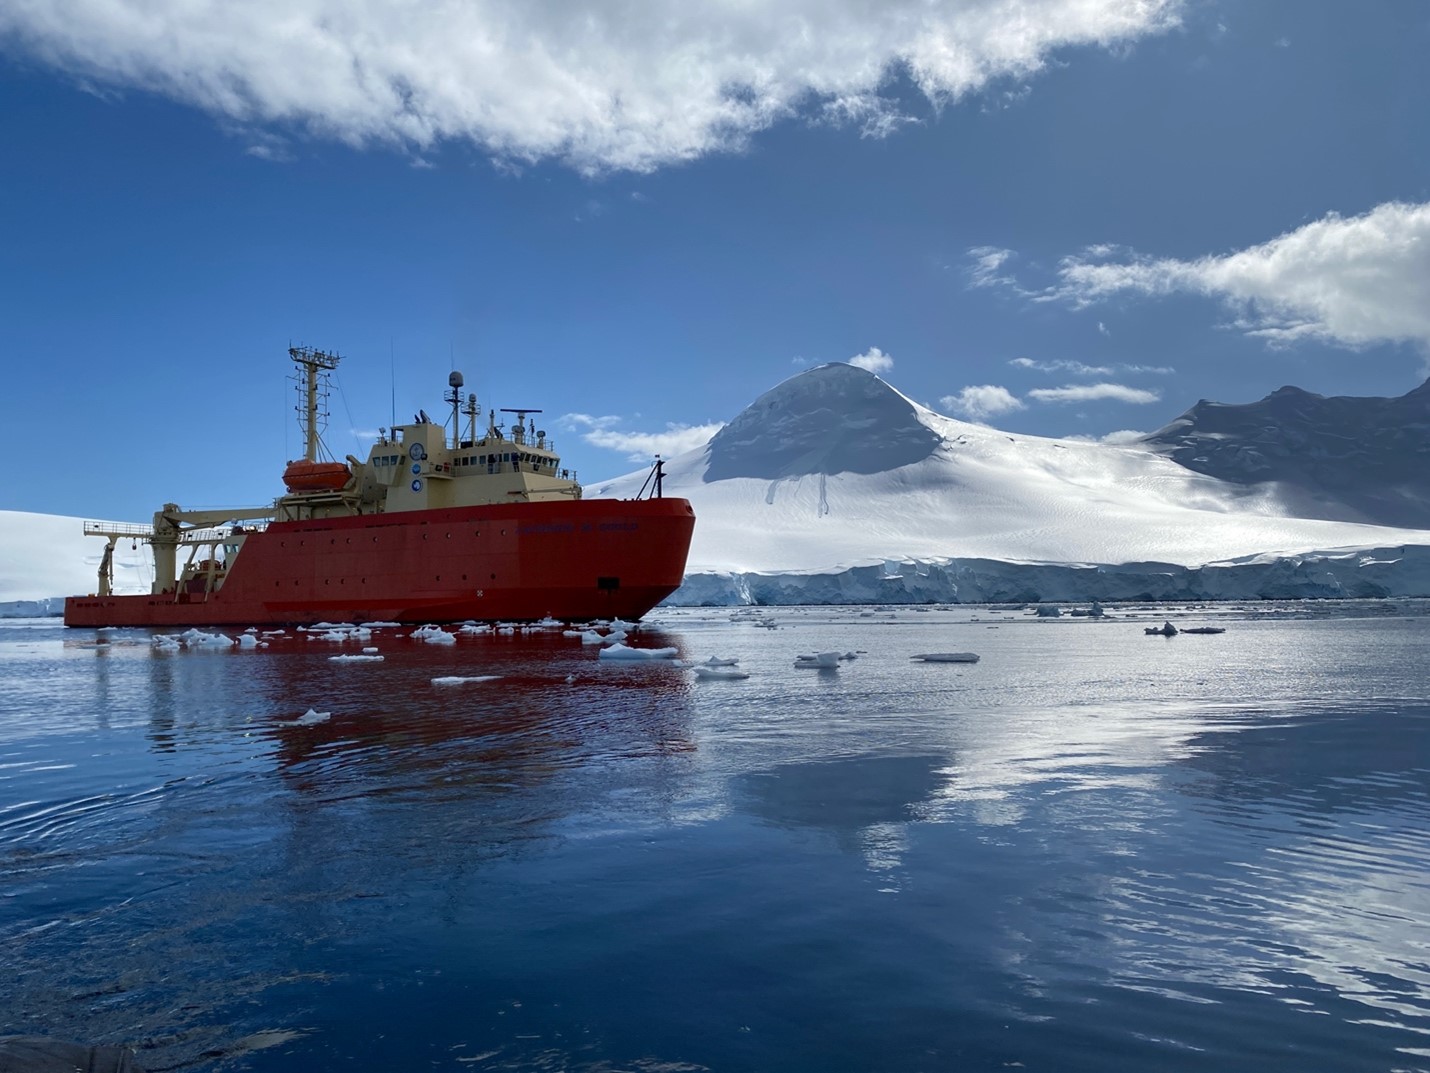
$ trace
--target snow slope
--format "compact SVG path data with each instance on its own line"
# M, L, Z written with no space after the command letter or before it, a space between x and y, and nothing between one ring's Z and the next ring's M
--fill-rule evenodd
M891 560L980 559L1033 563L1119 564L1149 561L1191 567L1247 556L1296 554L1316 549L1430 544L1430 532L1296 517L1271 485L1252 488L1199 474L1148 448L1014 435L945 417L913 402L872 374L848 365L832 364L808 370L767 391L705 446L668 461L664 494L691 499L698 519L687 572L829 573ZM637 473L587 488L591 496L633 496L646 475ZM849 460L890 460L897 464L871 472L850 471Z
M0 604L51 599L68 595L92 593L97 589L97 571L106 542L102 539L83 535L83 519L0 510ZM114 562L115 591L125 593L149 592L153 574L148 545L131 546L131 542L121 541L116 547Z

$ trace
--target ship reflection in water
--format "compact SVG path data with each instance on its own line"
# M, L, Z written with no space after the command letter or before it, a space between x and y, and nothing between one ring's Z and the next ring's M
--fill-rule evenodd
M136 1045L146 1068L280 1071L322 1068L850 1070L990 1069L1355 1071L1425 1068L1429 1020L1430 710L1422 699L1425 621L1246 621L1198 646L1145 646L1140 623L972 623L967 612L891 613L874 625L851 612L788 610L778 631L755 630L718 611L670 612L636 644L675 647L689 660L738 655L749 680L702 680L668 660L612 664L559 631L485 635L433 646L396 629L343 645L291 631L265 648L156 651L148 634L0 626L0 965L0 1002L9 1031ZM797 653L862 650L826 675L792 668ZM910 664L909 653L974 649L978 665ZM331 661L376 646L382 662Z

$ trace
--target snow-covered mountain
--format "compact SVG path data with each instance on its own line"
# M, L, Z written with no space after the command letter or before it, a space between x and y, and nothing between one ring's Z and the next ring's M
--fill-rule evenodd
M1246 408L1204 403L1141 443L1125 446L1017 435L945 417L905 397L878 377L846 364L808 369L763 394L701 448L667 461L664 492L691 499L698 517L685 583L672 603L799 603L1430 595L1430 531L1333 518L1409 516L1430 529L1423 466L1430 387L1394 400L1324 399L1288 388ZM0 511L0 605L92 590L103 542L83 536L80 520ZM146 591L147 549L120 543L115 580L121 591ZM589 496L635 496L647 475L642 471L586 488Z
M805 370L759 397L703 447L667 461L664 494L689 497L698 515L686 586L677 600L800 602L800 595L816 599L1037 599L1059 570L1080 597L1258 595L1228 581L1227 568L1244 577L1273 571L1280 587L1267 595L1371 595L1401 591L1400 584L1386 584L1387 563L1417 558L1395 550L1351 554L1344 549L1400 549L1430 544L1430 531L1298 516L1303 490L1226 481L1179 464L1160 442L1121 446L1011 434L945 417L912 401L871 373L840 363ZM637 473L590 487L592 495L634 496L645 474ZM1337 570L1364 580L1363 568L1376 573L1375 584L1338 581ZM1331 556L1309 556L1310 552L1341 548ZM1309 569L1315 581L1288 576Z
M1204 400L1142 442L1197 472L1242 484L1276 482L1279 496L1297 515L1430 529L1430 386L1430 381L1398 398L1321 396L1287 385L1256 402L1237 406Z

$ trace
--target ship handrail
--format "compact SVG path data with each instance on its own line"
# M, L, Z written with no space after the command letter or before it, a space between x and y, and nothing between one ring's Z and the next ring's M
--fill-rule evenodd
M264 531L270 523L264 521L236 523L224 526L182 530L179 536L180 543L211 543L220 542L233 534L236 528L241 533ZM132 523L110 523L85 520L82 525L86 536L112 536L148 539L154 536L154 526Z
M125 536L147 536L152 535L153 529L151 525L131 523L114 523L85 520L83 524L84 535L107 536L113 534Z

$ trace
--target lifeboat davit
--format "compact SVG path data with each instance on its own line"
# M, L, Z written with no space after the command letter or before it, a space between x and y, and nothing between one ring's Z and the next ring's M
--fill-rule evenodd
M323 462L301 460L288 463L283 474L283 480L288 492L306 492L335 491L341 489L351 480L352 474L347 464L339 462Z

